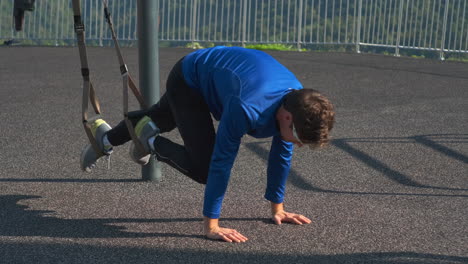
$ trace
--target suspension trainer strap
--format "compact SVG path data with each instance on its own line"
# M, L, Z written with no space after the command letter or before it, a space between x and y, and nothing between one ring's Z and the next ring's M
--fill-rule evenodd
M127 67L124 61L118 41L116 35L111 18L111 16L108 7L107 0L103 0L105 17L109 27L111 33L115 48L118 60L119 60L120 70L122 75L122 77L125 72L128 74L128 78L129 80L128 84L130 88L134 94L139 103L141 108L143 109L147 109L148 108L139 90L136 86L133 80L128 72Z
M94 88L90 81L86 47L85 42L85 30L83 22L82 23L80 1L78 0L73 0L74 24L75 31L77 36L77 41L79 50L81 65L81 74L83 78L83 85L82 108L82 122L86 133L91 144L95 151L99 154L103 154L98 145L92 133L90 125L88 121L88 100L90 100L96 114L100 114L101 112L99 102L98 102Z
M122 70L123 84L124 89L123 90L123 97L124 105L123 109L124 119L128 131L130 136L138 151L143 154L143 153L148 154L143 145L143 144L138 138L136 134L132 123L129 118L128 113L128 90L129 76L126 68L124 69L120 69Z
M147 153L141 141L140 141L135 133L134 128L128 116L128 88L130 88L138 101L142 109L148 109L148 108L139 90L136 86L128 71L127 65L125 64L120 48L115 32L108 7L107 0L103 0L104 10L106 20L109 26L116 51L120 66L120 70L123 82L123 113L125 122L129 133L136 147L140 153Z

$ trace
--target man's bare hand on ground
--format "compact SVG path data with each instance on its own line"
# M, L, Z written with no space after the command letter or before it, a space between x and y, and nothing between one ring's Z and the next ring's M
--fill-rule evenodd
M219 227L219 223L218 219L213 219L205 217L204 220L204 226L205 234L208 238L216 240L222 240L228 242L245 242L249 239L248 238L239 233L237 230L233 229Z
M308 218L302 215L293 213L286 212L284 209L284 204L282 203L275 203L271 202L271 208L272 218L275 223L279 225L283 223L284 222L292 223L300 225L305 224L310 224L311 220Z
M308 224L312 223L310 219L302 215L293 213L289 213L284 211L276 212L273 216L273 220L276 224L280 225L284 222L292 223L300 225L304 224Z
M223 240L227 242L238 242L236 243L242 242L246 242L248 239L237 231L237 230L226 228L218 227L218 228L211 230L206 233L206 236L211 239L219 240Z

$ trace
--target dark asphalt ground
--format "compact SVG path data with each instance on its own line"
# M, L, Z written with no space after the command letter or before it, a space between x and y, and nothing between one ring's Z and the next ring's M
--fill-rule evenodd
M90 175L79 170L79 154L87 140L81 125L81 74L77 48L1 47L0 55L0 263L379 263L468 263L468 64L361 54L269 52L293 71L305 86L317 89L328 95L336 106L337 118L332 145L318 152L304 148L296 151L287 189L286 209L309 216L314 222L308 226L274 225L269 217L269 204L263 198L269 141L245 137L234 167L222 214L222 225L237 229L250 239L246 244L232 244L205 239L202 234L201 215L203 187L163 164L163 182L142 182L140 168L128 159L128 144L115 150L110 171L103 164ZM121 79L114 50L110 48L88 48L93 81L102 105L105 119L114 126L122 117ZM160 49L161 80L165 81L170 68L189 49ZM124 55L134 78L138 80L137 49L123 49ZM179 142L178 133L174 130L168 136Z

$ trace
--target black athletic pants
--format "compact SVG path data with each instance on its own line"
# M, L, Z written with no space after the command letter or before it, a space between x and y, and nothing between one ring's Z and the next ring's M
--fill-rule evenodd
M182 58L173 68L170 73L166 85L166 91L158 103L154 105L148 110L142 110L129 113L129 117L134 127L143 116L149 116L162 133L170 131L177 127L184 142L183 146L173 142L162 136L157 136L154 142L155 155L158 160L166 163L178 170L192 179L200 183L206 184L211 156L213 151L215 139L215 132L210 112L207 105L202 96L187 85L184 79L182 71ZM124 121L121 121L117 126L110 130L107 134L110 143L115 146L122 145L131 139Z

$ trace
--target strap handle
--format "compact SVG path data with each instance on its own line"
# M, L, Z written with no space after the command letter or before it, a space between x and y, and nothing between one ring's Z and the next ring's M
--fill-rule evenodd
M105 17L110 29L116 52L117 56L120 65L120 69L122 76L127 73L129 82L128 80L127 86L129 86L139 103L141 108L144 109L148 109L148 107L145 102L139 90L136 86L133 80L128 72L127 66L124 61L118 41L116 35L113 25L110 13L108 7L107 0L103 0L104 9Z
M81 9L79 0L73 0L74 24L75 31L77 36L77 41L79 50L81 66L81 73L83 80L82 110L82 120L85 132L94 150L100 155L104 155L104 154L99 147L94 136L93 136L90 125L88 121L88 100L90 100L96 114L101 114L100 106L95 91L94 87L90 81L89 74L89 70L87 56L87 52L85 42L85 28L81 18Z
M128 91L129 75L126 73L122 75L123 79L123 99L124 103L123 104L123 108L124 120L127 127L127 129L132 140L139 153L146 154L144 155L149 154L145 149L142 142L139 140L135 132L133 125L128 116Z
M116 51L117 56L119 61L121 74L123 81L123 113L125 122L130 136L136 147L140 153L149 154L145 149L141 141L140 141L135 133L134 128L131 122L128 117L128 88L130 88L137 99L142 109L148 109L148 108L139 90L136 86L128 71L127 65L125 64L117 38L115 32L108 7L107 0L103 0L104 9L106 20L109 26Z

